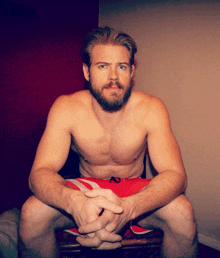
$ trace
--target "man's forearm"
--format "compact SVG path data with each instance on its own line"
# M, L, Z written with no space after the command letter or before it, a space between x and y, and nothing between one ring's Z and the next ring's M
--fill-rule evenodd
M183 174L177 173L174 171L164 171L152 179L146 188L138 193L128 197L124 198L127 203L129 203L132 210L132 220L143 214L154 210L162 207L166 205L176 198L179 195L185 191L187 182L186 176Z
M29 178L29 185L31 190L37 198L46 204L55 208L64 210L68 213L72 213L69 206L70 198L72 203L74 200L73 195L76 195L76 197L79 195L83 195L83 193L79 191L71 189L66 183L65 181L59 174L48 168L42 168L35 171L32 171Z

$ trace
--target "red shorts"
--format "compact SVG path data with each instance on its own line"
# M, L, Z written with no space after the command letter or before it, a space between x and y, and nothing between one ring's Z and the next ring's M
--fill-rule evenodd
M111 179L99 179L84 177L80 177L82 178L72 179L67 179L66 181L67 185L76 190L82 191L83 192L97 188L107 189L111 189L115 194L122 198L122 197L126 197L134 194L139 192L145 188L146 188L149 183L152 179L133 178L125 179L116 178L112 177ZM150 230L139 227L135 225L131 225L131 230L136 234L144 234L149 232L153 230ZM72 229L64 230L75 235L78 235L78 230L76 228Z

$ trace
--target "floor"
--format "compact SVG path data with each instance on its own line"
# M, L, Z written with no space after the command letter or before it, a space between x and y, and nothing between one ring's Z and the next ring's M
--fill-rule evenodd
M220 251L217 250L201 244L199 244L199 251L198 258L220 258Z

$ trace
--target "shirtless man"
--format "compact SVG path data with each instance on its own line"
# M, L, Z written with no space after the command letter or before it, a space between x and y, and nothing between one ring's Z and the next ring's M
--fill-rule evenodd
M163 257L196 257L197 242L196 237L196 227L192 206L183 194L187 184L187 179L178 145L171 128L169 116L165 107L160 99L137 91L132 90L131 81L135 71L134 58L136 51L135 42L127 35L123 33L117 33L106 26L93 31L84 39L83 62L83 70L85 78L89 83L89 90L84 90L68 96L62 96L57 99L50 110L45 131L39 144L29 179L29 185L35 196L30 197L22 207L20 227L20 252L22 257L59 257L59 252L55 239L55 229L77 227L80 234L77 240L81 245L101 249L114 249L121 246L121 236L117 233L127 222L135 219L139 226L149 229L154 228L161 228L164 233L164 238L161 253ZM143 160L147 150L158 175L134 194L119 197L114 191L105 188L98 188L85 191L74 190L58 173L66 161L70 146L80 155L80 174L85 179L102 181L104 185L111 177L118 178L124 182L131 180L137 180L135 189L139 187L139 180L144 168ZM122 188L118 183L117 188Z

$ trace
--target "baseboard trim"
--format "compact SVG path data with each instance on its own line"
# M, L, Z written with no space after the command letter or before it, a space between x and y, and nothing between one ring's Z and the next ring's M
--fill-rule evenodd
M198 234L198 236L199 242L205 245L218 250L220 251L220 241L218 241L210 237L200 234Z

